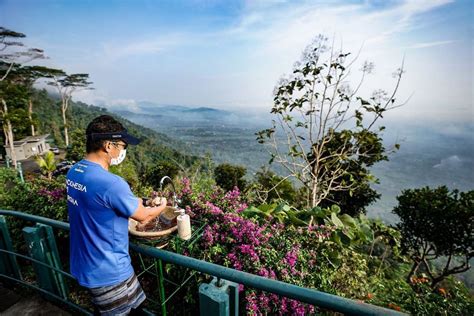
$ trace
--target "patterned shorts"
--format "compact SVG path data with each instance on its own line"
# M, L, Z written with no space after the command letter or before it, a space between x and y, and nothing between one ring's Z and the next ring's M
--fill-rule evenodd
M96 309L96 313L103 315L126 315L130 312L132 308L136 308L144 301L146 297L134 272L128 279L118 284L103 287L89 288L89 292L91 293L93 303Z

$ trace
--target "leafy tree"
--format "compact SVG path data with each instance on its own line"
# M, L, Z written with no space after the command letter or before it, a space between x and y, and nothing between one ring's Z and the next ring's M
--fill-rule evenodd
M321 207L329 207L334 204L340 206L342 212L354 216L366 212L366 207L380 198L380 194L370 187L370 182L378 182L378 179L372 176L368 168L379 161L388 160L385 151L382 140L377 133L365 130L357 132L350 131L338 132L334 132L333 136L327 143L324 148L324 152L321 156L333 165L338 165L345 169L345 173L334 181L341 183L353 183L355 187L351 190L332 190L321 203ZM348 133L355 139L358 145L354 148L352 144L346 144L348 151L353 152L362 148L368 154L362 155L352 154L343 160L331 161L331 154L335 157L334 153L344 146L345 138Z
M445 185L435 189L427 188L404 190L401 195L397 197L398 205L392 211L400 217L400 222L397 226L402 235L402 247L414 263L408 277L409 282L422 265L431 280L431 284L433 288L447 276L466 271L470 268L470 260L474 255L474 191L460 193L454 189L451 193ZM430 263L440 257L447 257L444 268L439 271L432 270ZM457 263L453 262L458 259Z
M349 54L329 46L327 38L320 36L304 50L300 63L296 64L291 76L280 81L275 89L273 107L271 112L276 117L272 122L272 127L256 133L258 142L266 145L271 155L270 163L277 162L286 170L287 175L296 179L308 190L308 205L314 208L337 191L346 191L354 193L357 188L366 184L366 180L370 179L370 174L363 175L363 181L359 181L350 173L351 163L364 163L363 167L368 165L366 160L374 160L373 156L383 156L384 149L374 150L380 143L378 133L384 128L380 126L377 132L372 130L378 120L388 111L402 105L396 103L395 97L403 72L403 66L394 74L395 82L393 90L389 93L376 89L370 97L357 96L365 78L373 70L373 63L364 62L360 79L352 89L348 82L349 75L355 64L357 58L349 59Z
M243 177L245 176L246 172L246 168L241 166L237 166L225 163L217 166L214 171L214 175L216 183L219 186L223 189L227 191L231 190L236 186L242 191L246 188L246 181Z
M7 127L8 121L11 125L13 138L15 140L22 138L30 134L28 130L29 126L27 110L28 91L24 86L16 84L8 80L0 82L0 95L4 100L7 106L3 108L0 112L3 111L4 115L2 120L4 127ZM6 129L3 136L8 139L5 132L9 132Z
M79 128L72 131L71 136L71 143L70 148L67 149L66 158L68 160L79 161L84 158L84 157L86 153L86 144L85 131Z
M24 136L27 134L28 126L28 121L26 109L27 96L27 92L25 88L19 85L14 84L9 81L2 81L0 84L0 98L2 105L0 109L0 122L2 126L4 143L10 150L10 157L14 166L16 167L16 156L13 144L14 140Z
M165 161L161 161L152 168L146 173L146 182L150 185L156 190L160 187L160 180L165 176L169 176L172 180L178 175L179 169L178 165L173 162Z
M36 157L36 160L44 175L45 173L49 181L50 179L51 181L53 172L56 170L56 164L55 160L54 153L50 151L48 151L44 156L40 156Z

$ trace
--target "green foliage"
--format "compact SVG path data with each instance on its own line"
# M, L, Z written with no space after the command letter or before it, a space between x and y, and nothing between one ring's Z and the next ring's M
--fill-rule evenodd
M340 209L336 204L329 208L315 207L311 209L305 209L299 210L284 203L279 204L264 204L257 207L251 206L243 211L242 215L248 218L256 218L263 222L266 222L274 220L279 223L292 226L310 227L314 225L325 225L335 228L331 235L331 241L341 246L353 247L373 240L374 233L370 226L370 221L363 215L354 218L347 214L342 214Z
M422 279L416 285L412 287L401 278L393 279L376 278L372 280L371 291L367 303L402 311L407 312L413 315L474 315L474 300L465 287L459 280L449 277L442 283L442 287L435 291L433 291L427 282Z
M8 168L0 167L0 207L5 208L9 208L9 201L11 198L10 191L16 186L20 185L21 183L16 171L12 168Z
M0 168L0 189L0 207L1 209L14 210L45 217L61 221L68 222L68 218L66 196L65 178L62 176L48 180L44 178L27 178L25 183L21 183L16 172L10 169ZM10 233L13 240L14 248L21 252L26 253L27 249L23 239L22 228L28 225L24 220L13 218L8 218ZM59 242L68 245L68 240L64 239L68 236L68 231L58 230L57 235L61 240Z
M178 165L173 162L167 161L160 161L154 166L146 173L146 183L151 186L157 191L160 187L160 181L164 176L168 176L172 179L175 179L178 175L180 170Z
M207 153L203 158L203 159L195 161L191 167L185 170L184 174L189 175L192 187L192 191L201 193L205 195L211 194L216 184L214 177L214 167L215 165L212 159L211 154Z
M46 175L49 180L53 179L52 178L52 174L56 169L56 165L54 153L50 151L49 151L44 154L44 156L37 156L36 159L35 159L41 169L42 173Z
M0 82L0 99L5 100L8 108L8 115L3 112L3 105L0 104L0 113L2 113L0 117L0 124L3 127L5 120L10 120L13 130L14 140L17 140L29 135L30 127L30 123L27 111L28 91L25 87L5 80L5 81ZM2 141L4 137L4 133L0 133Z
M86 151L86 143L85 130L80 128L73 130L71 134L70 135L70 146L67 150L66 155L66 159L72 161L76 161L76 162L81 160L85 157Z
M130 186L133 190L138 188L141 184L139 180L139 176L137 175L136 170L134 164L130 160L126 159L119 165L110 166L109 171L125 179Z
M9 186L6 192L7 198L1 201L1 206L4 208L16 210L28 213L68 222L66 202L66 193L65 178L61 175L60 177L54 178L50 181L42 178L34 178L30 179L23 184L17 184L13 186Z
M462 272L469 269L469 261L474 255L473 247L474 243L474 191L460 193L456 190L450 192L447 187L442 186L435 189L427 188L404 190L401 195L397 197L398 205L392 211L400 217L400 222L397 226L403 236L402 243L403 249L413 261L413 268L407 278L415 274L421 263L424 267L432 282L433 288L448 275ZM445 266L439 273L432 271L429 262L442 256L449 257ZM457 255L461 260L461 264L453 267L449 265Z
M289 180L279 176L275 173L267 169L263 168L255 174L255 183L251 184L255 186L255 190L258 190L262 199L266 204L270 203L282 201L286 201L288 204L293 205L297 204L298 200L297 192Z
M334 132L328 136L321 157L330 168L340 168L345 171L337 178L333 180L337 183L340 183L351 187L346 190L334 190L330 192L326 198L322 200L320 206L327 207L333 204L339 205L344 213L354 216L366 212L366 207L380 198L380 195L370 187L370 183L379 181L370 173L368 168L376 163L387 159L386 153L381 139L377 134L366 129L358 131L344 130L340 132ZM345 148L346 154L342 157L337 153L341 151L341 148ZM309 159L314 160L314 155L312 152Z
M226 191L231 191L234 187L238 187L240 191L244 190L246 186L246 181L243 177L245 176L246 172L246 168L241 166L237 166L225 163L226 164L221 164L216 167L214 171L215 183Z

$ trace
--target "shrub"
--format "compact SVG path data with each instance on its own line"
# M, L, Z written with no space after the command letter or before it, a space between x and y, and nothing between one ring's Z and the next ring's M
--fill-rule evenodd
M243 178L246 173L246 168L241 166L236 166L229 164L222 164L215 167L214 173L216 184L226 191L231 191L234 187L238 187L242 191L244 190L247 184L245 179Z

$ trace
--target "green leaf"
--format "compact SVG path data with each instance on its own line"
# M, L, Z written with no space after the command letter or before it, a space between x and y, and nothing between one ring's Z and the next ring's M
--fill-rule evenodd
M258 209L265 213L270 214L274 212L277 206L276 202L271 204L263 204L259 205Z
M369 102L365 100L360 97L357 97L357 100L360 100L362 106L366 105L370 105L370 104Z
M340 207L338 205L334 204L331 207L331 212L334 213L339 214L341 211Z
M358 226L354 218L347 214L342 214L339 218L344 224L352 227L355 228Z
M331 220L335 226L340 227L344 227L344 225L342 221L340 220L336 214L337 213L331 213Z

